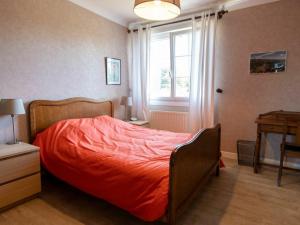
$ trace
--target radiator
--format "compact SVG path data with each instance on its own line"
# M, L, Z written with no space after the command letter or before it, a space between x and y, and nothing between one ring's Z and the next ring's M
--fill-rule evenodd
M150 124L151 128L176 132L188 132L188 113L186 112L181 112L161 111L151 111L151 115Z

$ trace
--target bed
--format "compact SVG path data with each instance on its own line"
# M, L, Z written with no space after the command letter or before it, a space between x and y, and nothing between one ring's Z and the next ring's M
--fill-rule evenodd
M107 152L106 159L98 162L111 165L113 171L118 169L119 176L127 172L132 164L142 166L142 170L147 170L148 172L131 180L111 179L118 175L105 176L105 173L111 173L111 171L100 173L101 169L93 170L98 172L94 177L85 176L78 168L67 174L70 165L66 164L56 165L61 170L47 168L47 159L55 156L55 153L41 154L46 167L53 175L90 194L108 201L128 211L134 215L146 221L152 221L160 218L173 225L178 217L186 208L194 196L213 174L219 175L220 159L220 124L210 129L201 130L194 136L163 131L157 131L132 125L125 122L113 119L113 105L111 101L101 101L85 98L74 98L60 101L48 101L40 100L30 103L30 121L31 141L39 140L42 135L47 138L51 129L61 131L65 130L67 136L74 131L76 133L80 126L80 132L84 129L89 129L89 124L93 124L93 129L104 133L115 134L114 137L103 135L107 142L122 142L130 136L129 142L132 141L128 148L135 152L135 148L141 148L131 143L144 142L147 141L145 145L150 152L157 158L158 151L160 158L155 160L155 166L147 167L147 162L142 159L136 163L137 157L130 159L131 154L123 156L124 163L117 153L112 156L110 148L106 146ZM89 190L83 185L88 182L75 183L67 177L72 175L77 170L76 177L80 177L79 181L90 180ZM134 200L130 204L119 197L127 191L129 198L137 196L138 208ZM73 147L66 146L66 158L68 162L78 158L78 152L72 155L68 153ZM48 152L63 152L61 146L57 149L49 145ZM91 143L89 149L98 148L95 141L88 140L84 143ZM114 131L101 131L105 123L110 130L113 125ZM82 162L88 157L93 158L89 150L88 155L81 158ZM129 182L137 188L131 188L123 182ZM149 196L159 194L154 202ZM106 190L113 190L118 186L119 190L115 193ZM101 186L97 193L90 190ZM143 139L137 139L138 133L142 133ZM160 145L156 146L155 137L160 141ZM120 138L125 131L126 133L121 141L116 139ZM60 174L66 169L66 177ZM168 150L169 154L165 154L161 149ZM154 185L148 182L159 183L158 187ZM173 145L178 139L179 146ZM158 188L158 191L146 190ZM141 180L148 180L144 185ZM72 126L72 130L64 129ZM146 211L153 212L147 215ZM124 172L119 168L125 168ZM115 163L108 164L114 160ZM93 161L90 165L97 163ZM173 146L173 150L168 147ZM102 180L106 182L99 183ZM116 149L120 149L119 145Z

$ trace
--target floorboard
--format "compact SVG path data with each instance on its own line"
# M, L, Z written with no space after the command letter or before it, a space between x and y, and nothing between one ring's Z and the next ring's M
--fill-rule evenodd
M178 221L178 225L293 225L300 225L300 172L285 170L283 176L282 187L276 187L276 180L277 172L276 168L264 166L260 174L253 174L252 168L243 166L238 166L234 160L225 159L226 164L226 168L221 170L220 177L216 177L210 180L207 186L196 198L191 205L188 210ZM25 224L36 225L80 225L84 224L91 225L161 225L161 222L151 223L146 223L137 219L125 212L105 202L94 198L50 177L46 177L43 181L43 191L39 198L33 200L0 214L0 225L21 225Z

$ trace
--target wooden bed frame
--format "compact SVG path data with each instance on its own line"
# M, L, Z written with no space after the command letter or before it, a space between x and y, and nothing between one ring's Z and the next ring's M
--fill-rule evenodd
M174 225L177 218L185 210L189 203L200 189L204 187L209 178L214 174L219 175L220 151L220 140L221 128L218 124L215 128L205 129L198 132L191 141L177 147L171 155L170 163L169 194L168 207L164 221L171 225ZM113 116L113 105L111 101L102 101L85 98L74 98L58 101L49 101L43 100L33 101L30 105L30 133L32 142L37 134L56 122L64 119L93 117L101 115L106 115Z

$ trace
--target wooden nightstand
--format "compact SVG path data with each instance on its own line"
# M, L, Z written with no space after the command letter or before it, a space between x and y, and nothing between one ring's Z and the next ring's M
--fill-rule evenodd
M39 148L35 146L23 143L22 144L8 145L0 145L0 211L4 210L24 201L32 198L38 194L41 190L40 163Z
M149 121L144 121L139 120L135 121L126 121L129 123L135 125L149 128L150 126Z

